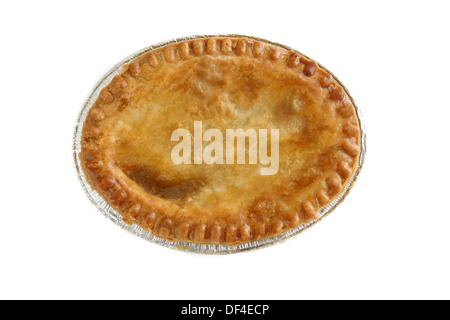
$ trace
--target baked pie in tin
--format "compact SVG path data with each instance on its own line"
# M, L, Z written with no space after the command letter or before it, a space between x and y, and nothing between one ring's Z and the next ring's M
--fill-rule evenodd
M93 189L122 216L125 223L138 225L159 238L185 243L233 246L280 235L316 220L322 209L333 203L346 192L359 167L363 141L360 120L354 103L340 83L319 64L294 50L259 39L241 36L206 36L170 43L140 54L129 62L102 90L88 112L81 131L79 161L86 180ZM238 149L240 136L231 136L232 142L228 143L228 132L243 132L244 151ZM184 133L184 147L179 153L173 151L180 146L181 137L174 132ZM267 158L276 163L268 164Z

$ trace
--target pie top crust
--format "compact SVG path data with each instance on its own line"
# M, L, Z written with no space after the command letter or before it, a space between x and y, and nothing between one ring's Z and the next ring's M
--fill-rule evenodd
M157 236L172 240L206 244L236 244L277 235L317 218L319 210L341 194L356 170L361 144L360 123L354 106L346 92L331 75L316 63L297 52L258 40L241 37L209 37L170 44L142 54L130 62L100 93L98 98L89 111L82 130L80 162L87 181L128 223L135 223ZM171 159L171 150L178 142L171 141L171 133L178 128L188 129L192 134L194 121L202 121L203 129L216 128L223 132L230 128L279 129L279 171L272 175L260 175L261 164L174 164Z

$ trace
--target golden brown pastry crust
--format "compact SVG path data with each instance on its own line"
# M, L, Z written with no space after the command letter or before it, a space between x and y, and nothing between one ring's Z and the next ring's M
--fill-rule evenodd
M345 91L332 76L315 62L294 51L253 39L242 37L209 37L170 44L138 56L100 92L98 99L88 113L82 131L80 161L88 183L122 215L125 222L137 224L156 235L167 239L197 243L232 244L261 239L281 233L317 218L318 211L337 197L356 170L361 144L360 123L353 104ZM280 132L280 162L278 174L270 176L259 175L259 165L174 165L169 154L176 142L171 142L170 135L177 128L187 128L192 132L193 121L202 121L204 129L217 128L224 132L227 128L278 128Z

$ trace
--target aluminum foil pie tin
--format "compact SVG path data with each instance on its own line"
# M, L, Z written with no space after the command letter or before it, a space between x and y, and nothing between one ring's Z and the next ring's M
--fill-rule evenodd
M253 250L276 244L293 237L315 224L335 209L344 199L348 194L359 174L363 165L366 151L366 134L362 119L361 111L349 93L346 87L327 69L319 64L320 67L330 73L334 78L344 89L355 106L361 130L361 150L358 159L357 168L339 196L327 206L322 208L318 214L318 218L310 222L289 230L279 235L273 236L265 239L233 245L194 244L189 242L173 241L154 236L148 231L135 224L130 225L124 222L121 215L112 208L88 183L81 168L81 164L78 155L81 151L81 136L83 125L86 119L88 112L96 100L101 90L109 84L114 77L122 72L123 66L135 58L143 54L158 48L174 43L201 38L218 37L244 37L260 41L286 49L291 50L295 50L287 46L256 37L232 34L218 34L214 35L199 35L184 37L162 42L145 48L127 57L113 67L99 80L90 93L84 103L78 117L73 139L73 156L79 180L87 196L102 214L124 229L150 242L163 246L174 249L197 253L208 254L226 254L235 253Z

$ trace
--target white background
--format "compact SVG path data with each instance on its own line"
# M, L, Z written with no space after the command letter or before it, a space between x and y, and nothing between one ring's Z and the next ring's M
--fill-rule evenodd
M0 299L382 299L450 299L450 212L448 201L450 197L449 146L450 88L449 1L229 1L126 1L30 1L2 2L0 6L1 115L0 252ZM85 98L102 75L123 58L151 44L182 36L213 33L237 33L261 37L293 47L323 64L345 84L363 112L368 138L366 163L354 188L342 205L323 221L304 233L281 244L252 252L223 256L191 254L161 247L141 239L121 229L98 212L85 195L77 178L72 156L72 137L78 114Z

